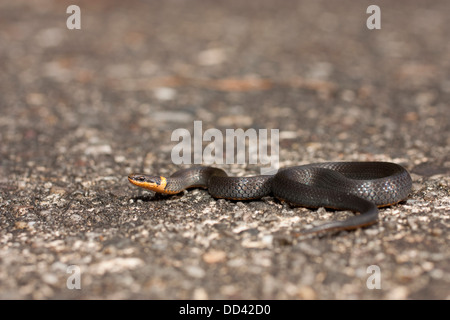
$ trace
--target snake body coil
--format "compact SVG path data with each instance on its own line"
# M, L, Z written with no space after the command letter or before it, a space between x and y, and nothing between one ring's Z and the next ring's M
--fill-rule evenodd
M192 187L205 187L213 197L237 200L244 200L257 199L272 194L276 197L293 205L308 207L323 207L344 210L349 210L361 213L342 221L334 221L325 223L301 232L305 234L327 231L334 231L355 229L375 223L378 219L378 207L387 206L394 204L406 198L411 190L412 180L407 170L397 164L386 162L326 162L280 169L277 174L248 177L228 177L225 171L217 168L200 166L178 171L168 178L160 176L151 176L143 174L132 174L127 177L132 184L160 193L175 194Z

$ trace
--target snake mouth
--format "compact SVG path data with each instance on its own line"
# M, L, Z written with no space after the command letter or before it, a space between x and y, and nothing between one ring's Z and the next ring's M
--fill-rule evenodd
M167 188L167 178L160 176L151 176L143 174L131 174L127 177L130 183L137 186L154 192L166 194L175 194L179 192L171 190Z
M131 174L127 177L130 183L139 187L147 189L155 192L162 193L166 193L165 189L167 182L166 184L166 180L164 177L154 176L150 176L142 174Z

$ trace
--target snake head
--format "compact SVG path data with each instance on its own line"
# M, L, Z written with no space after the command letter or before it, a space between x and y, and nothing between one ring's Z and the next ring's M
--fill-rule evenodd
M165 178L161 176L153 176L142 174L133 174L135 173L128 175L128 179L131 184L156 192L161 193L167 193L166 189L165 188L167 184L166 178Z

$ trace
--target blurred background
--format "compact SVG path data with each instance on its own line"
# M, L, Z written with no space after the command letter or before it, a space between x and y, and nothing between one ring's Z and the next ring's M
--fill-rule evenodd
M407 5L380 1L382 30L369 30L366 26L368 1L343 1L336 5L325 1L284 1L282 5L274 1L168 1L78 1L81 12L81 30L68 30L66 25L68 1L19 1L1 4L0 50L2 74L1 123L3 158L26 163L28 153L33 152L33 160L50 157L72 163L74 154L94 152L114 155L120 159L140 157L147 152L157 155L156 162L167 163L174 143L170 142L170 133L177 128L193 129L193 120L203 120L204 128L278 128L281 133L281 158L308 161L311 156L318 159L357 158L380 154L403 158L429 156L448 144L449 136L441 133L449 131L447 100L449 93L449 43L445 28L450 8L445 1L410 1ZM12 143L16 151L12 156L9 147Z

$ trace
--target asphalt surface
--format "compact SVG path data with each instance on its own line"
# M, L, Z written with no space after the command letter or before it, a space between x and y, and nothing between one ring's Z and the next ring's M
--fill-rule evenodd
M81 9L81 30L68 30L66 25L68 1L17 1L0 3L0 299L450 299L450 191L450 41L448 33L449 1L381 2L381 30L369 30L366 26L368 1L245 1L221 1L76 1ZM241 202L214 199L204 190L193 190L177 196L158 196L130 185L125 177L133 170L168 175L183 166L172 163L171 152L177 142L170 139L174 129L183 128L192 132L195 120L202 121L203 129L280 129L280 166L326 161L393 161L410 170L414 187L407 201L380 210L380 223L365 229L317 237L299 238L294 235L301 228L324 221L347 218L352 212L294 208L269 196L259 201ZM232 175L250 175L260 172L257 165L218 164Z

